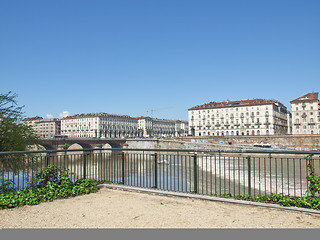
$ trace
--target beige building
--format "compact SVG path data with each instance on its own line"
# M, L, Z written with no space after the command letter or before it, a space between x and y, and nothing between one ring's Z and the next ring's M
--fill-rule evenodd
M61 124L60 120L55 118L51 119L44 119L41 117L34 117L32 118L27 118L23 119L23 122L26 124L30 125L35 131L38 136L42 138L50 138L56 135L60 135L61 133Z
M236 135L267 135L288 134L288 112L286 107L278 101L271 99L272 100L258 99L253 99L251 100L230 101L220 102L213 102L193 107L188 109L189 121L189 134L196 136L213 136Z
M292 107L292 121L293 127L292 134L320 134L320 102L318 98L318 92L312 92L295 99L290 102Z

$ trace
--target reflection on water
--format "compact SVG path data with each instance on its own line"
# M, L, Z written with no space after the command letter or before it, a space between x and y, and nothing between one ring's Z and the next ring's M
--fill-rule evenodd
M223 193L230 193L234 195L243 194L259 195L273 193L281 193L299 196L304 196L308 187L306 161L302 158L263 156L249 158L239 155L227 155L199 154L196 158L191 154L179 154L128 152L110 151L98 151L86 153L62 153L49 156L38 156L30 162L29 158L24 160L19 170L2 171L0 178L13 180L17 189L24 188L29 180L48 164L53 164L60 168L64 168L70 170L70 177L74 181L80 178L88 178L108 182L123 183L127 185L166 190L184 192L195 192L208 195ZM319 161L314 162L315 169L319 170Z

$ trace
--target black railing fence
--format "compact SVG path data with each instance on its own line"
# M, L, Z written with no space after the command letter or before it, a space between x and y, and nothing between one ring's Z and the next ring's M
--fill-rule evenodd
M147 188L153 188L171 191L196 193L205 195L226 194L236 195L245 194L254 196L278 193L295 196L306 196L309 185L307 179L308 173L306 156L313 153L312 162L316 175L320 175L320 152L293 152L285 151L281 152L263 151L224 151L152 149L82 149L80 150L34 151L26 152L10 152L0 153L0 184L11 182L14 189L24 189L30 180L46 166L52 164L60 168L69 169L73 181L84 178Z

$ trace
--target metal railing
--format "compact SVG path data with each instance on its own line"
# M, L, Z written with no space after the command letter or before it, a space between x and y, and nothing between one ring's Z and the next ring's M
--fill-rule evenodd
M10 181L16 189L24 189L33 177L49 164L70 170L72 181L82 178L125 184L126 185L180 192L191 192L205 195L226 194L236 195L245 194L253 196L264 195L274 193L281 193L294 196L306 196L308 188L307 178L308 174L306 156L313 153L312 163L316 174L320 175L320 152L274 151L259 151L249 150L245 151L233 150L198 150L148 149L78 149L74 150L60 150L17 152L0 152L0 184L4 181Z

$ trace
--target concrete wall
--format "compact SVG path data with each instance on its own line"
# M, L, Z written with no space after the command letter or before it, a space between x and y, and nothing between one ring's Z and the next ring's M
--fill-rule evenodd
M177 140L160 140L145 139L141 140L127 140L126 145L124 148L141 149L185 149L185 142L184 142Z
M320 150L320 135L305 135L301 136L285 135L280 136L228 136L202 137L189 137L181 138L179 139L185 141L204 140L209 143L218 144L221 142L225 142L226 143L230 141L236 145L252 145L255 143L268 143L274 146L281 147L298 150L299 148L303 149L307 148L312 149L316 149Z

